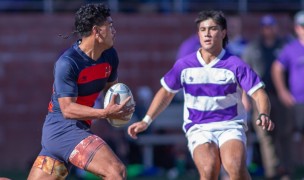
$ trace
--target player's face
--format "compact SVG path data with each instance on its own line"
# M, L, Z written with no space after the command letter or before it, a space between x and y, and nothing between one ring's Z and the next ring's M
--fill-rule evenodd
M277 27L274 25L270 25L266 26L263 26L261 30L262 36L265 38L269 38L267 39L271 38L275 38L277 34Z
M199 24L198 31L198 33L200 40L201 45L203 50L209 51L213 51L216 50L220 51L222 48L223 47L222 42L226 35L226 30L222 30L220 26L215 23L212 19L208 19L204 21L203 21Z
M99 35L97 39L98 41L108 47L112 47L113 46L115 37L116 31L113 25L113 21L111 17L108 17L106 23L99 27L99 31L96 33L99 33Z

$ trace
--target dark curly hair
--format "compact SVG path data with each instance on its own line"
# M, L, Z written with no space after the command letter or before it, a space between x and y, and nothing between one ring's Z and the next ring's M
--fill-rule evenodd
M227 22L223 12L222 11L206 10L208 11L203 11L199 12L198 16L195 20L197 27L199 26L200 22L204 21L210 18L215 21L216 24L220 26L222 30L227 30ZM226 33L226 37L223 40L223 48L225 48L228 43L228 36Z
M74 22L75 28L75 32L79 34L79 36L84 37L88 37L91 33L92 27L95 25L101 25L106 22L107 18L111 15L110 10L105 4L101 3L93 3L89 4L86 4L79 8L75 15L75 24Z

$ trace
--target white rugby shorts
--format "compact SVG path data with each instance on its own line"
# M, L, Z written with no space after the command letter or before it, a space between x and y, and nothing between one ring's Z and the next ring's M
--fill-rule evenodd
M195 125L189 129L186 135L186 136L188 140L188 147L192 157L193 157L193 153L195 148L199 145L206 143L210 143L213 142L218 145L219 148L223 144L229 140L236 139L242 141L246 147L246 143L247 139L246 137L245 130L242 128L235 128L220 130L205 130L200 127L204 125Z

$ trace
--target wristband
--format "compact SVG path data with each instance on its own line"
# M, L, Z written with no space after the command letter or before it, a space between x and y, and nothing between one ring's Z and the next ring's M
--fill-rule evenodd
M257 119L257 120L261 120L261 117L264 116L268 118L270 118L270 116L264 113L261 113L261 115L260 113Z
M148 127L152 122L153 120L152 119L149 115L146 115L143 119L142 121L148 124Z

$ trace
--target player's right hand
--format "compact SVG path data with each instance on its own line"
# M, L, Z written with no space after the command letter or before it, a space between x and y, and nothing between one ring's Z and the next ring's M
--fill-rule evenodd
M117 94L113 94L113 97L112 97L110 102L105 109L106 111L107 109L107 118L113 119L128 120L130 120L126 117L135 111L135 104L127 105L131 99L131 97L129 97L126 99L120 104L116 104L115 101L115 100L118 96Z
M137 134L144 131L148 128L148 124L147 123L143 121L139 121L139 122L134 123L128 127L128 133L131 138L136 139L137 139Z

